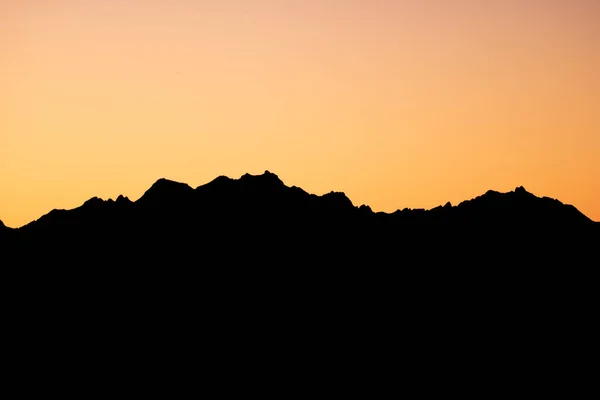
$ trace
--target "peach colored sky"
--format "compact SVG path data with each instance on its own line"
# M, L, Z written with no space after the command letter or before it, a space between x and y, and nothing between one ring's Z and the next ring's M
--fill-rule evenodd
M209 0L0 0L0 217L7 226L18 227L56 208L75 208L91 197L115 198L121 193L135 200L161 176L199 186L222 174L235 178L247 173L276 172L286 184L299 186L315 194L343 190L356 205L369 204L376 212L408 207L430 208L449 201L455 204L491 189L507 191L521 185L535 194L553 197L574 205L594 220L600 220L600 1L566 0L455 1L451 0Z

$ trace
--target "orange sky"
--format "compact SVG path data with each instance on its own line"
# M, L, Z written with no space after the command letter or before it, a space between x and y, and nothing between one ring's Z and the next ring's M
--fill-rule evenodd
M505 192L521 185L537 195L546 195L574 205L594 220L600 220L600 4L594 0L462 0L127 0L0 0L0 218L7 226L18 227L56 208L75 208L91 197L115 198L121 193L135 200L161 176L198 187L221 174L236 178L245 173L258 174L269 169L287 183L319 195L332 190L345 192L355 205L368 204L377 212L407 207L430 208L449 201L454 204L493 189Z

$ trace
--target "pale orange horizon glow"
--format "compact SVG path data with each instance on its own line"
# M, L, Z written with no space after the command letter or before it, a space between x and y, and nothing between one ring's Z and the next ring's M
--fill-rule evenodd
M368 204L375 211L434 207L449 201L455 204L492 190L509 191L520 185L536 195L556 198L575 207L594 220L600 220L600 2L591 0L489 0L354 0L237 0L51 0L0 0L0 218L7 226L20 227L55 208L70 209L95 196L108 199L122 194L136 200L161 176L197 187L222 174L236 179L245 173L275 172L288 186L297 185L314 194L344 191L355 205Z

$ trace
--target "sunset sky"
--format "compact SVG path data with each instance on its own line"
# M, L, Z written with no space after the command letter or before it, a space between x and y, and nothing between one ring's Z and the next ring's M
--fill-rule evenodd
M56 208L75 208L94 195L106 199L123 194L135 201L161 176L197 187L222 174L236 179L245 173L275 172L288 186L297 185L314 194L344 191L355 205L368 204L375 211L391 212L399 208L431 208L449 201L455 204L490 190L509 191L521 185L531 192L572 204L592 219L600 221L600 0L581 0L0 0L0 219L9 227L18 227Z

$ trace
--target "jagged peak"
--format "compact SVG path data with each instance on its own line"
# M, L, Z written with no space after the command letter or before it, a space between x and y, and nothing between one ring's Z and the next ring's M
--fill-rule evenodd
M518 186L512 191L506 192L502 192L495 190L490 189L486 191L483 195L481 195L469 200L465 200L461 203L469 203L475 200L485 199L496 198L502 197L508 195L516 195L520 196L537 197L529 192L522 186Z
M2 228L6 227L2 220L0 220L0 228Z
M328 201L334 202L341 205L352 207L354 207L352 201L348 198L344 192L332 191L328 193L327 193L322 196L322 198Z
M84 202L83 206L87 206L85 207L91 206L103 204L104 202L105 201L100 198L95 196Z
M156 188L156 187L160 188L165 187L187 187L191 188L188 184L175 181L165 178L160 178L150 187L152 188Z
M187 184L171 180L164 178L160 178L150 187L138 201L144 202L150 198L168 198L174 195L180 195L185 192L193 192L194 189Z
M514 192L515 194L526 195L534 195L528 191L522 186L519 186L515 188Z
M241 178L249 178L264 177L275 178L279 179L279 177L275 174L269 171L270 170L266 170L261 174L255 175L248 173L243 174Z
M223 190L230 186L235 180L231 178L224 175L220 175L211 181L207 183L200 185L195 188L195 191L198 193L209 190Z
M279 179L279 178L276 174L269 171L270 170L265 170L263 174L261 175L265 176L269 176L270 177Z
M497 195L501 193L495 190L490 189L485 192L484 196Z
M515 189L512 193L517 196L524 198L534 199L538 199L538 197L533 194L532 193L527 191L523 186L519 186L515 188Z
M131 201L127 196L123 196L121 193L117 198L116 201L117 204L124 203L131 203Z
M341 191L331 191L327 193L326 192L325 196L339 196L346 197L346 196L345 192Z
M221 175L212 180L211 183L216 182L228 182L233 180L231 178L224 175Z
M372 213L372 211L371 207L365 204L362 204L359 208L359 210L365 212Z
M246 173L240 177L240 181L246 182L249 181L253 181L272 184L279 186L283 186L284 184L279 177L275 174L267 170L263 174L257 175L253 175Z
M165 178L160 178L150 187L149 191L160 191L181 190L193 190L188 184L175 181Z

